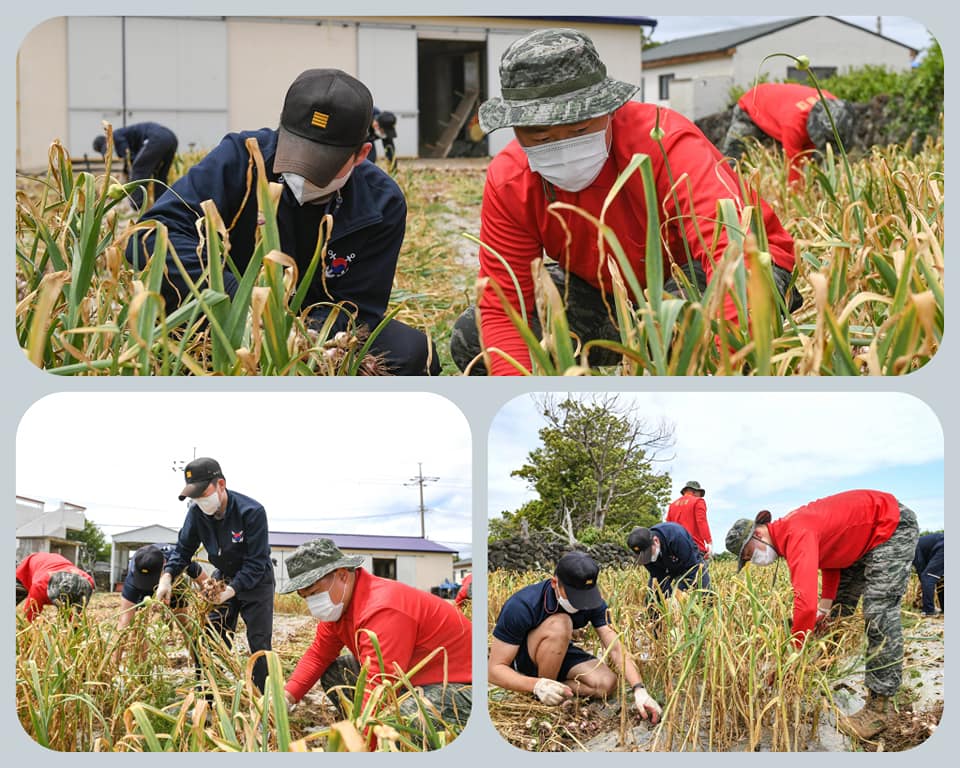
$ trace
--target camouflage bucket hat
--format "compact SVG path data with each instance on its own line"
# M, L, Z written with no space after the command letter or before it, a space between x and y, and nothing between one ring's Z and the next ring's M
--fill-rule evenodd
M838 99L818 100L812 108L807 118L807 133L810 140L818 150L823 151L829 141L836 147L837 138L834 133L827 111L828 106L837 129L837 133L845 149L848 148L853 139L854 117L852 107L845 101Z
M77 573L69 571L58 571L50 575L47 590L47 597L53 605L66 604L85 603L91 597L93 589L87 579Z
M688 489L693 490L699 497L703 498L705 495L705 491L697 481L688 481L681 490L681 494Z
M290 593L310 586L338 568L357 569L363 562L362 556L345 556L332 540L325 538L319 538L307 542L296 549L286 561L287 571L290 580L278 591L282 593Z
M608 77L593 42L583 33L573 29L555 28L536 31L512 43L503 54L499 67L502 97L489 98L479 109L479 125L485 133L504 127L557 125L573 123L601 116L612 112L624 104L639 90L637 86Z
M727 550L738 557L738 573L745 564L742 558L742 553L747 544L753 536L758 524L768 524L772 518L770 511L764 510L757 514L754 520L740 519L735 522L726 535L725 544Z

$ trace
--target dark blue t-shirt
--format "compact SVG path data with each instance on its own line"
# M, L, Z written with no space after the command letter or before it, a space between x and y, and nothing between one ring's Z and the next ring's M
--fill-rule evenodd
M498 617L493 633L495 638L511 645L521 645L527 634L550 616L564 610L558 603L555 591L551 585L551 579L524 587L509 598L503 606ZM580 611L570 614L574 630L591 624L596 628L607 624L607 605L605 600L598 608L588 611Z
M133 603L138 604L147 597L152 595L153 591L148 592L139 589L135 586L133 578L134 568L134 558L131 557L128 567L128 571L122 587L122 597ZM189 577L194 579L198 577L203 570L197 561L192 561L186 566L185 571ZM157 546L161 551L165 561L169 560L176 548L174 544L158 544Z

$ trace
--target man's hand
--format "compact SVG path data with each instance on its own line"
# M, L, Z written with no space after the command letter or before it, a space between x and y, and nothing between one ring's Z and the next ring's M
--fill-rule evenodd
M709 559L713 556L712 549L712 542L706 542L705 545L704 559Z
M289 713L297 706L297 702L289 692L285 690L284 695L286 703L287 712Z
M549 706L554 706L560 704L563 700L572 696L572 691L569 687L558 681L545 678L539 678L536 683L533 690L534 695L543 703Z
M169 605L172 592L172 575L166 571L161 574L156 593L156 599L168 605Z
M227 586L217 595L213 598L213 603L217 605L227 602L237 594L232 586Z
M634 698L637 709L641 716L645 720L650 719L653 724L658 723L662 712L660 705L651 697L644 687L641 686L634 688Z

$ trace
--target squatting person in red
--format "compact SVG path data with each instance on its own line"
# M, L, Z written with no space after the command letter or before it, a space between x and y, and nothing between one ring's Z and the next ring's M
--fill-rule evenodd
M673 262L704 290L729 241L717 221L717 200L730 198L743 207L738 179L717 149L693 123L676 111L630 100L639 87L609 77L592 41L580 31L560 28L535 31L511 44L500 59L501 97L489 99L479 110L479 124L485 132L512 126L516 138L488 166L481 210L479 276L497 283L517 313L523 306L531 329L539 336L531 264L545 255L547 270L564 298L571 331L583 342L599 339L621 340L612 320L612 278L605 259L613 253L607 244L601 260L597 225L572 209L548 209L554 202L574 206L599 220L612 187L637 153L649 155L655 181L666 292L676 295L683 293L670 271ZM486 348L495 376L520 373L507 356L530 370L530 352L496 293L487 285L477 304L458 317L451 339L451 355L459 367L477 375L488 373L477 355ZM603 219L615 234L641 285L646 286L647 199L641 174L633 174L606 210ZM768 205L759 200L778 290L786 295L795 265L794 242ZM594 347L589 359L590 365L614 365L621 359L616 353ZM734 321L739 315L729 295L723 313ZM799 295L791 289L789 308L799 308Z
M90 598L95 587L93 578L66 558L59 554L42 552L28 555L16 566L16 594L17 604L25 600L24 611L27 620L32 623L46 605L59 605L84 606Z
M789 165L789 182L796 183L802 179L802 164L814 149L823 153L828 143L837 143L823 100L816 88L800 84L784 83L763 83L749 90L740 98L734 108L730 126L721 147L723 155L739 160L745 152L744 139L770 137L781 145ZM822 88L823 97L827 100L841 141L846 147L851 139L853 130L853 114L850 105Z
M302 545L285 561L290 579L279 592L296 592L307 601L308 610L319 620L314 641L301 658L284 688L288 704L292 708L318 681L337 706L341 705L334 686L356 687L361 664L368 670L365 700L379 684L396 682L398 672L407 673L429 656L429 660L410 680L436 708L444 722L465 725L472 706L471 623L453 604L434 595L393 580L373 576L360 567L363 557L344 555L330 538L317 538ZM401 713L412 716L420 709L412 696L401 703ZM376 636L384 666L381 670L370 632ZM349 649L349 655L340 655L343 648Z
M712 538L707 519L707 508L704 499L705 491L697 481L688 481L681 490L681 497L670 504L666 518L666 522L673 522L681 525L689 532L698 548L705 558L709 558L712 554Z
M902 680L903 646L900 605L906 590L918 535L916 514L888 493L872 490L852 490L816 500L773 522L770 511L760 511L754 520L740 519L731 528L726 537L726 549L738 557L740 569L748 562L768 566L782 556L787 563L794 592L793 641L798 648L835 607L838 614L852 614L862 596L867 643L865 683L868 690L867 704L855 714L842 717L839 726L846 734L869 740L887 728L897 715L892 702ZM818 601L818 571L822 582Z

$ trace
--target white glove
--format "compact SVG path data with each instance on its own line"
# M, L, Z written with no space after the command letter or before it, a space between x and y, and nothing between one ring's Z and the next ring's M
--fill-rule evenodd
M286 705L287 714L293 711L297 705L298 702L294 699L290 693L284 690L284 694Z
M170 599L172 592L172 578L170 574L165 572L161 575L156 592L156 599L168 605L169 605Z
M543 703L549 706L554 706L559 704L566 698L567 686L555 680L544 678L539 678L533 689L534 695Z
M228 586L215 597L214 604L218 605L228 601L236 595L236 592L233 587Z
M660 706L649 694L643 686L634 689L634 698L637 709L644 721L649 718L655 724L659 721L662 710Z
M712 556L712 542L705 542L705 558L708 559Z

